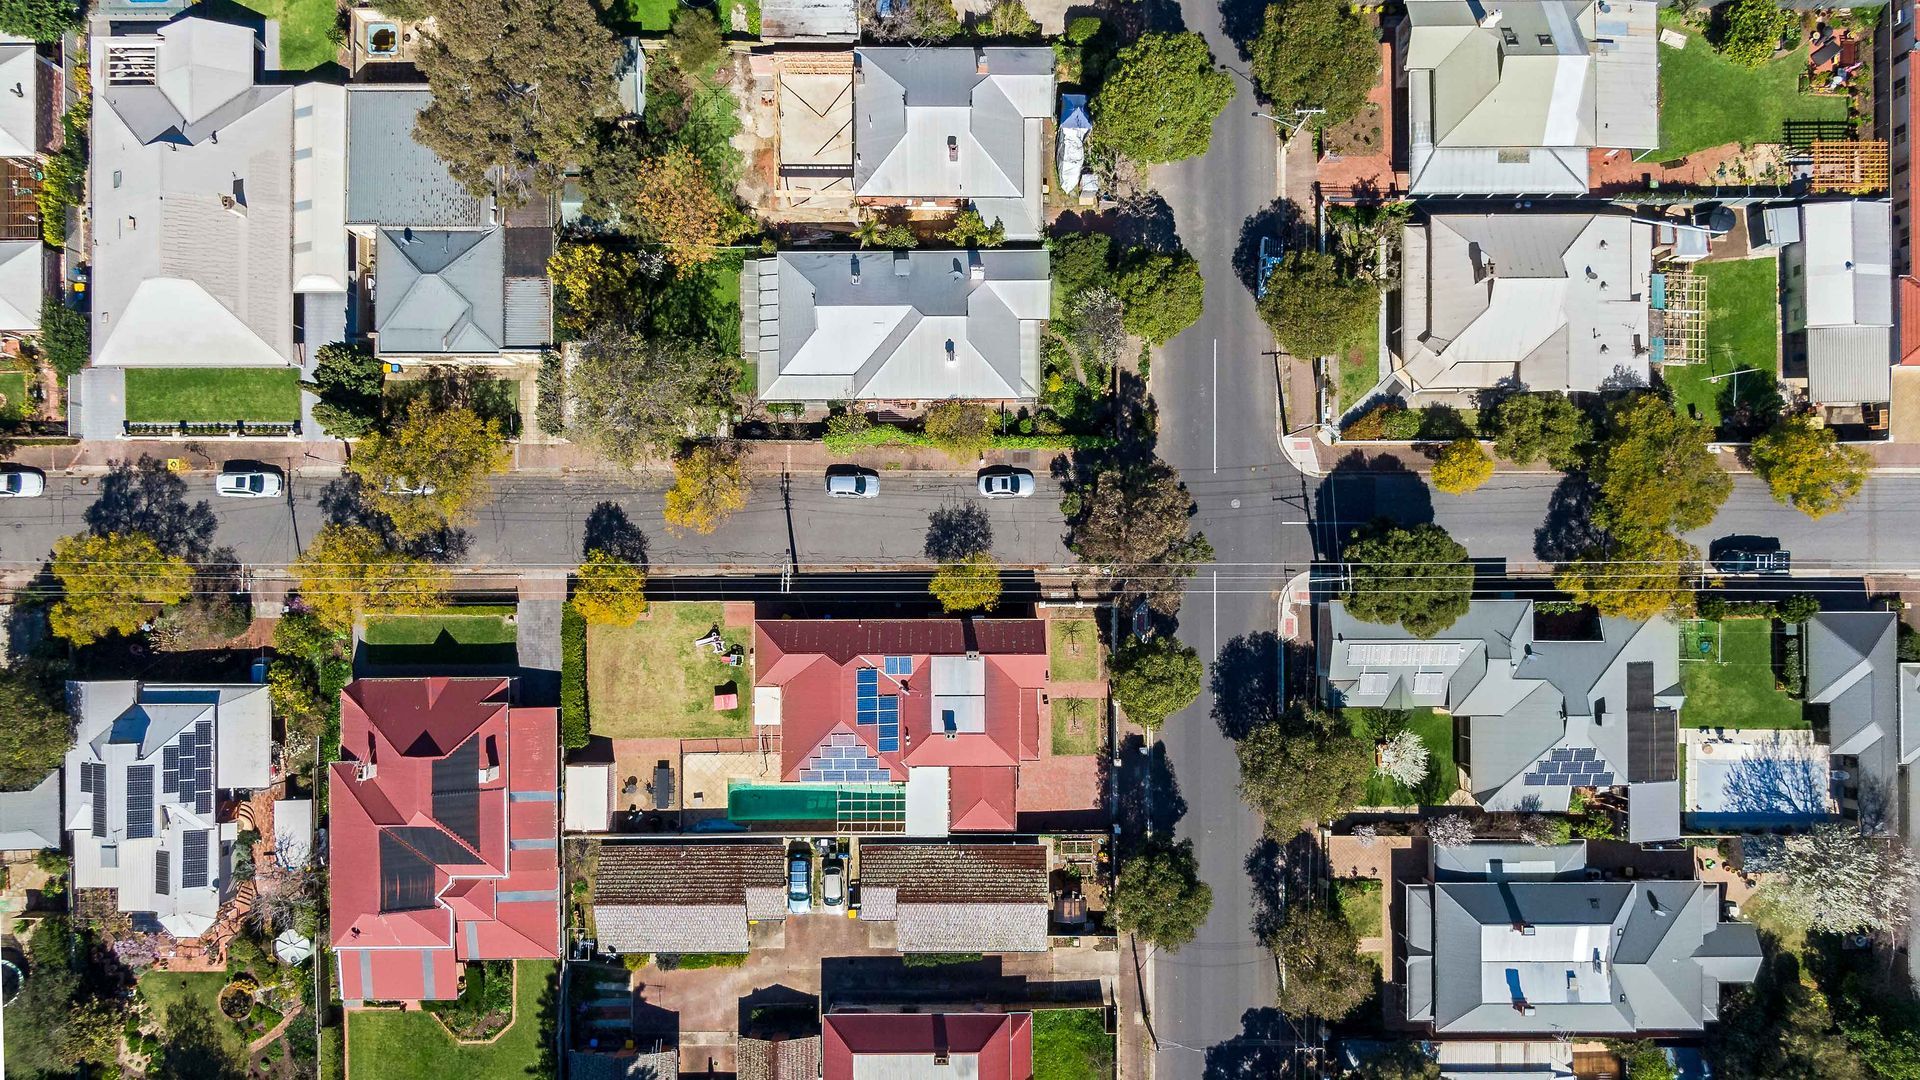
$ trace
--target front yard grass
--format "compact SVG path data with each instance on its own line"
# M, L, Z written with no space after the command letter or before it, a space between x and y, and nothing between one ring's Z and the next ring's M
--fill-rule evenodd
M1338 396L1337 411L1344 412L1351 409L1361 401L1364 395L1379 383L1379 338L1375 335L1351 345L1342 352L1338 369L1337 392Z
M1048 620L1049 665L1050 679L1055 682L1081 682L1094 681L1100 679L1099 632L1095 619L1056 618Z
M1115 1060L1115 1039L1106 1032L1101 1009L1038 1009L1033 1012L1033 1080L1102 1080L1113 1076Z
M1061 697L1052 699L1052 751L1055 756L1099 754L1101 750L1104 711L1102 698Z
M1733 142L1748 146L1781 141L1785 120L1845 120L1848 111L1845 97L1808 95L1798 92L1798 78L1806 63L1805 47L1753 69L1738 65L1718 54L1698 33L1686 28L1683 20L1661 12L1660 28L1683 31L1689 39L1684 50L1659 46L1660 120L1661 147L1648 155L1650 160L1669 163L1701 150Z
M28 396L28 375L20 371L0 371L0 404L0 420L9 420L26 416L32 407Z
M1381 900L1381 882L1375 878L1339 879L1332 883L1334 900L1342 916L1357 937L1364 938L1382 936L1383 920Z
M218 1035L221 1042L236 1060L247 1055L247 1039L241 1027L225 1017L219 1010L218 994L230 979L225 972L181 972L149 971L138 980L138 995L147 1003L148 1017L164 1028L169 1027L168 1012L184 1003L194 1003L205 1009L209 1019L209 1025Z
M544 1007L558 998L549 987L558 965L548 960L517 960L513 1023L494 1042L485 1044L455 1044L438 1019L424 1011L355 1010L347 1012L349 1078L407 1077L416 1080L522 1080L529 1076L552 1074L543 1063L543 1051L552 1038L540 1016Z
M241 421L284 423L297 420L301 412L297 368L128 368L125 377L126 419L136 423L219 423Z
M1766 258L1700 263L1693 270L1707 282L1706 361L1661 368L1661 377L1674 394L1675 407L1683 413L1696 414L1717 428L1722 423L1721 397L1735 393L1734 381L1743 400L1777 393L1779 305L1776 258ZM1758 373L1710 382L1710 377L1753 368Z
M1772 622L1765 619L1729 619L1721 622L1720 662L1688 659L1681 664L1682 684L1687 697L1680 713L1681 722L1691 728L1796 729L1808 727L1801 703L1777 689L1772 662Z
M516 610L508 606L493 607L454 609L418 614L377 615L368 617L361 635L371 661L377 664L511 664L517 657L517 627L508 619Z
M589 626L587 640L587 667L590 731L608 738L695 738L740 737L750 733L751 656L744 656L740 665L731 666L705 647L692 644L717 626L728 645L749 646L749 628L724 626L722 603L656 602L632 626ZM731 682L740 693L738 707L718 713L711 707L715 688Z
M1425 778L1413 789L1376 773L1369 776L1363 798L1366 806L1444 805L1458 788L1458 772L1453 755L1453 722L1451 717L1428 708L1409 710L1408 727L1419 735L1429 752L1429 767ZM1353 734L1363 737L1367 734L1363 721L1371 710L1349 709L1347 713Z

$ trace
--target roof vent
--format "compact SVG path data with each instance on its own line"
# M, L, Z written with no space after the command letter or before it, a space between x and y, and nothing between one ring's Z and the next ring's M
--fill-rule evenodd
M1479 23L1481 28L1490 29L1497 27L1503 19L1503 12L1496 8L1484 14Z
M969 275L974 282L984 280L986 276L983 258L977 250L969 251L968 258Z

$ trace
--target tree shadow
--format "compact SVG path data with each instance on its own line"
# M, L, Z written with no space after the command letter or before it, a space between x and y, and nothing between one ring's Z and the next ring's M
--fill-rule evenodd
M1298 1034L1291 1023L1275 1008L1255 1008L1243 1012L1241 1033L1205 1050L1202 1077L1206 1080L1262 1080L1288 1074L1288 1067L1300 1042Z
M738 1030L743 1037L766 1039L797 1038L818 1034L820 997L778 983L754 990L738 1000Z
M1424 480L1394 456L1368 457L1364 451L1356 450L1343 457L1321 481L1313 494L1312 533L1317 558L1334 561L1352 534L1382 518L1401 525L1428 524L1435 519L1431 492Z
M1287 861L1284 847L1275 839L1266 836L1248 853L1243 865L1250 881L1253 912L1249 930L1261 942L1271 941L1284 921L1288 879Z
M951 501L930 512L924 548L927 558L937 562L958 561L992 549L992 522L985 509L974 503Z
M466 529L450 524L412 538L402 538L388 516L376 510L365 501L363 481L357 474L346 473L323 486L317 500L324 524L363 528L376 534L389 549L434 562L449 563L463 560L471 549L472 536Z
M83 516L90 529L97 534L138 532L150 536L163 553L195 560L206 554L219 524L209 501L188 502L186 480L168 469L163 461L144 455L136 462L115 464L100 483L98 495Z
M1117 754L1119 760L1117 786L1119 794L1115 823L1119 828L1122 846L1130 851L1150 834L1169 834L1188 808L1168 758L1164 744L1156 742L1150 748L1137 733L1122 741Z
M610 500L598 503L587 516L583 534L582 555L589 555L597 551L604 552L621 561L644 567L648 565L648 542L645 534L631 519L622 507Z
M538 1061L525 1069L529 1076L559 1076L559 1035L561 1027L561 997L559 981L561 969L557 969L546 976L537 1005L541 1047Z
M1606 535L1591 519L1599 493L1597 485L1583 473L1568 473L1556 487L1551 497L1545 518L1534 534L1534 553L1541 561L1554 563L1570 561L1601 544Z
M1280 639L1273 631L1261 631L1253 634L1237 636L1223 645L1211 668L1210 689L1214 701L1212 715L1222 734L1235 742L1245 738L1254 728L1280 719L1279 657Z
M1142 191L1120 200L1112 213L1112 227L1110 232L1117 245L1171 253L1182 249L1173 208L1157 191Z
M1246 219L1243 223L1232 259L1234 275L1249 292L1256 292L1259 282L1260 243L1264 237L1288 250L1297 250L1305 224L1301 210L1285 199L1276 199L1272 204Z
M1250 60L1252 56L1252 45L1263 29L1265 14L1268 4L1263 0L1222 0L1220 7L1223 30L1235 44L1240 60Z

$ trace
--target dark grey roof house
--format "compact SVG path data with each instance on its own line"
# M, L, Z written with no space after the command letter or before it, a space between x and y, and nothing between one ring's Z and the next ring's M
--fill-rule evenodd
M1405 1016L1408 1021L1430 1025L1434 1036L1519 1035L1670 1035L1699 1032L1717 1019L1722 985L1752 982L1763 957L1754 927L1723 921L1720 887L1696 881L1588 881L1582 845L1543 848L1503 845L1470 845L1447 873L1436 867L1432 883L1406 886Z
M0 792L0 853L16 851L35 851L61 848L61 807L62 779L60 770L56 768L34 788L18 791Z
M1436 708L1451 713L1467 742L1458 756L1475 799L1489 810L1565 811L1574 788L1627 788L1630 794L1630 838L1636 842L1677 839L1680 825L1677 713L1684 699L1679 673L1677 626L1668 621L1545 615L1528 600L1475 600L1456 624L1430 639L1415 638L1401 627L1361 622L1339 601L1321 606L1316 643L1321 697L1334 707Z
M1920 755L1920 716L1913 707L1920 704L1920 665L1898 663L1898 615L1891 612L1821 612L1805 623L1806 701L1818 727L1819 713L1824 712L1833 767L1845 776L1840 790L1842 810L1872 832L1886 832L1899 826L1891 815L1896 804L1900 770Z

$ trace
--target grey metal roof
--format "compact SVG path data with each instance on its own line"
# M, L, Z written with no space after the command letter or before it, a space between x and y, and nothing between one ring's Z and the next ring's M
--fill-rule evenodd
M1820 404L1852 404L1890 401L1893 339L1891 326L1812 327L1806 331L1809 397Z
M1533 845L1518 843L1480 842L1432 849L1434 880L1552 880L1581 876L1587 863L1587 842L1581 840L1559 845Z
M1678 839L1681 831L1681 784L1677 781L1638 783L1631 786L1628 829L1630 841L1636 843L1660 842Z
M1827 707L1830 752L1834 755L1855 757L1861 786L1863 811L1877 818L1892 803L1900 749L1898 739L1900 685L1897 642L1898 615L1891 612L1821 612L1806 623L1807 702ZM1884 820L1865 822L1876 829L1892 824Z
M473 227L486 223L486 202L473 195L452 177L440 158L414 138L415 117L433 100L427 88L375 86L350 86L348 100L348 219L351 223L425 227Z
M41 849L57 849L61 847L61 801L62 779L59 769L55 769L33 788L21 791L0 792L0 852Z
M761 37L766 40L825 42L853 41L858 35L858 18L854 0L763 0L761 7Z
M1048 948L1046 903L899 903L895 917L896 939L900 952L977 952L981 953L1044 952Z
M377 259L376 322L378 352L383 355L434 354L486 354L500 352L505 335L504 229L448 230L382 228L378 235Z

